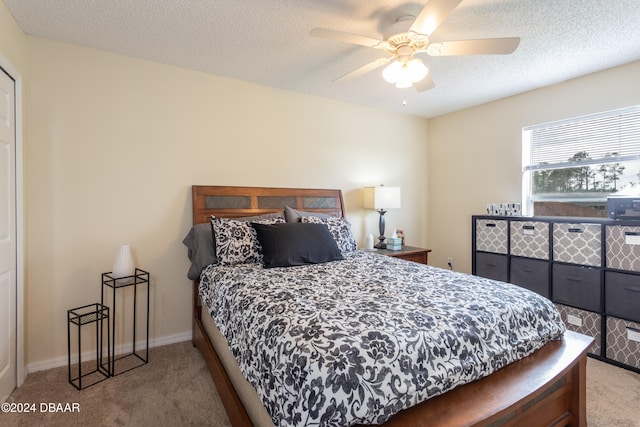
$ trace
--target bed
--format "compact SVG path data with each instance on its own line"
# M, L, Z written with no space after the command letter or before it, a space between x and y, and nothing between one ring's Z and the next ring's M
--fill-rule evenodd
M551 339L539 348L526 350L532 354L515 361L508 360L505 366L497 366L491 374L463 385L453 385L451 389L384 418L384 426L517 426L586 426L585 387L586 353L592 342L592 338L567 331L558 339ZM209 224L211 215L217 218L233 218L277 215L285 206L301 215L317 217L344 217L344 204L341 191L335 190L210 186L193 186L193 225ZM196 278L193 283L193 343L202 353L233 426L272 425L271 419L254 387L243 376L235 356L244 353L228 341L228 332L213 320L201 296L202 283ZM358 257L358 262L380 263L384 256L356 253L334 263L342 265ZM428 268L394 258L393 262L416 273L414 275L428 274ZM262 273L249 269L241 274L266 274L266 267ZM216 272L219 276L225 268L211 267ZM444 270L430 269L438 274L445 274ZM231 319L239 316L227 315ZM457 281L462 277L458 272ZM333 272L324 275L334 276Z

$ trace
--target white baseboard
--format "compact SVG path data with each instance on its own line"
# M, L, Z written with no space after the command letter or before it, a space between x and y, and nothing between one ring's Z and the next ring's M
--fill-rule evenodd
M63 366L68 366L68 356L64 356L56 358L32 363L27 365L26 369L27 373L31 373L39 371L46 370ZM163 337L154 338L149 340L149 348L158 347L190 340L192 339L192 331L181 333ZM130 353L133 348L132 344L116 346L115 355ZM95 350L86 352L81 355L83 363L87 361L95 360ZM136 345L137 351L144 348L146 343L140 340ZM77 354L71 356L71 363L77 363L78 358Z

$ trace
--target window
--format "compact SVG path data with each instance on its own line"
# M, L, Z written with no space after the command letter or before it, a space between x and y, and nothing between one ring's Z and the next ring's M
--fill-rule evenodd
M527 215L550 216L607 217L607 196L617 194L640 194L640 105L628 108L523 128L523 213Z

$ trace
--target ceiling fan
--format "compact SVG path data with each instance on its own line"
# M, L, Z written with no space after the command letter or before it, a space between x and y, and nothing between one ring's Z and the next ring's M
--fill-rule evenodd
M383 72L384 79L399 88L414 87L420 92L433 88L435 85L426 65L414 55L422 53L433 56L471 55L486 54L510 54L518 47L520 39L516 37L448 41L431 43L429 37L463 0L429 0L417 17L409 16L401 17L383 33L383 40L324 28L315 28L309 33L313 36L364 46L384 51L391 56L378 59L337 78L333 81L346 81L363 75L387 64Z

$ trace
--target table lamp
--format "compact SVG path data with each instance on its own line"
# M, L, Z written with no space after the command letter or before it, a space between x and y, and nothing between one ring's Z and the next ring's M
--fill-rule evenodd
M378 211L380 215L379 222L379 231L380 235L378 238L379 242L374 246L379 249L385 249L386 247L384 232L385 234L385 218L384 216L388 209L396 209L401 207L401 191L400 187L386 187L382 185L378 187L364 187L364 207L370 209L374 209Z

